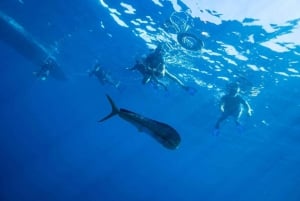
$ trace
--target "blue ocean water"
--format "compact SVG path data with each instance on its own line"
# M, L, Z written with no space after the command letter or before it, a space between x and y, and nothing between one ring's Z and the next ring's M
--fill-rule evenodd
M51 76L46 80L39 80L32 74L40 69L27 55L32 55L27 46L0 40L0 85L0 113L1 117L0 130L0 201L48 201L52 200L117 201L122 200L139 201L158 200L217 201L221 200L236 201L262 200L267 201L299 201L300 171L300 141L299 66L300 56L299 27L300 17L280 15L268 3L258 10L269 18L248 15L254 3L240 4L235 2L236 6L227 12L218 10L206 1L129 1L87 0L60 1L0 0L0 14L8 16L20 25L40 44L49 49L49 56L54 57L68 80L58 80ZM111 108L105 94L110 95L118 106L168 124L177 130L181 137L180 146L175 150L168 150L146 133L140 131L131 124L116 116L102 123L97 122L109 113ZM164 44L166 68L196 90L195 94L187 93L175 83L163 78L169 90L149 84L141 85L142 77L139 73L128 70L137 60L150 53L159 44ZM248 101L254 111L251 117L242 116L243 131L239 134L231 118L222 124L219 136L212 136L215 123L220 114L218 103L229 82L240 82L242 96ZM88 71L98 62L120 86L116 88L108 84L103 85L94 77L88 77ZM201 50L191 51L180 45L176 37L180 33L191 33L205 44ZM1 39L8 38L17 41L15 37L2 28L0 32ZM290 15L294 7L284 7ZM237 10L244 15L234 18ZM279 23L272 16L283 17ZM222 7L228 7L225 1ZM16 51L16 45L22 50Z

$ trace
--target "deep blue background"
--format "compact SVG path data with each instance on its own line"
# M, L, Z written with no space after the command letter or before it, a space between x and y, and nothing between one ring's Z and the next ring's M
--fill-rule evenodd
M174 84L168 92L148 86L141 86L139 74L128 72L125 68L133 65L137 56L148 52L145 42L132 34L131 30L120 27L112 19L107 11L96 1L89 0L43 1L25 1L23 5L17 1L1 0L0 5L1 10L24 26L35 38L50 48L57 48L56 58L69 78L65 83L52 79L43 82L35 79L32 72L38 68L21 56L7 44L0 42L0 171L0 199L4 201L24 200L80 200L90 201L99 200L111 201L124 200L137 201L146 200L203 200L207 201L228 200L299 201L300 171L300 152L299 77L283 77L274 73L271 69L278 68L282 71L287 60L300 60L294 52L277 53L257 44L250 47L254 51L250 61L260 66L265 62L269 72L265 73L259 72L254 73L241 70L261 91L257 97L248 97L254 111L253 117L245 120L245 131L243 135L238 134L232 122L225 123L220 137L211 136L214 124L219 114L217 106L218 90L210 90L192 83L198 89L194 97L186 93ZM170 124L178 130L182 137L182 142L178 150L174 151L167 150L144 133L139 133L136 128L117 117L100 124L96 122L111 111L105 96L106 92L110 94L118 105ZM246 36L250 32L259 34L264 32L261 27L242 28L241 23L228 21L219 26L212 24L201 24L204 30L210 33L212 39L205 41L207 50L217 48L216 39L238 46L239 41L231 40L230 35L222 35L219 31L234 30ZM102 86L94 79L89 78L86 72L98 59L123 85L121 92L109 86ZM137 14L150 15L160 24L173 12L171 5L167 3L162 15L156 14L162 9L151 3L136 3ZM215 78L219 76L231 76L229 72L224 70L207 77L200 77L207 83L215 83L216 88L222 88L226 83ZM195 58L197 65L204 69L208 68L209 64L200 58ZM265 53L269 58L268 62L261 60L256 56ZM222 62L226 66L225 60L216 56L215 60ZM100 19L105 25L105 29L100 29ZM113 7L118 7L119 3L109 3ZM113 37L108 37L107 33L112 33ZM275 60L281 56L283 60Z

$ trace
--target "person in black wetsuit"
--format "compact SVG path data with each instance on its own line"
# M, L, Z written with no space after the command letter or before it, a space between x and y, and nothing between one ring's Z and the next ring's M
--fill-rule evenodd
M157 48L144 59L141 61L137 61L136 64L129 70L136 70L140 72L143 76L142 84L146 84L152 82L155 84L162 86L165 90L167 90L167 86L162 82L158 79L162 77L167 77L172 80L179 84L184 90L188 90L187 91L191 89L191 87L186 86L183 82L165 68L165 65L163 55L164 54L163 49L161 45L158 45Z

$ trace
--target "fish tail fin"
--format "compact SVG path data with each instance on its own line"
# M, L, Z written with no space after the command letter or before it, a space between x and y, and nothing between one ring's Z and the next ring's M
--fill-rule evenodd
M111 113L100 120L97 122L102 122L114 116L115 114L116 116L119 112L119 110L109 95L106 95L107 98L111 105L112 110Z

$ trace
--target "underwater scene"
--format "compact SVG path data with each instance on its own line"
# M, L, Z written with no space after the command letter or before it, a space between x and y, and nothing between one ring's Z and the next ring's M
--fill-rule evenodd
M0 201L228 201L300 201L300 17L298 0L225 1L207 0L126 0L122 1L102 0L0 0L0 7L0 159Z

